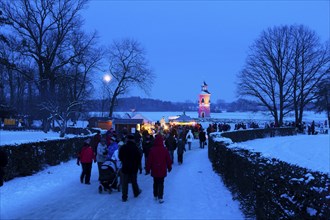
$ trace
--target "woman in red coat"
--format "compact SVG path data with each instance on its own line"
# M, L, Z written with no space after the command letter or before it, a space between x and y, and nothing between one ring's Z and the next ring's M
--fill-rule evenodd
M85 184L90 184L90 180L92 167L92 163L93 161L96 162L95 154L93 150L93 149L89 143L90 143L90 139L87 139L84 143L84 144L81 150L78 154L77 163L78 167L79 166L81 162L82 166L82 172L80 178L80 182L83 183L85 179Z
M167 171L170 172L172 168L172 162L168 151L165 147L164 145L164 141L163 137L159 134L157 134L153 145L150 150L148 157L146 169L147 174L151 172L151 177L152 175L154 181L153 186L153 192L155 200L159 200L159 204L164 202L163 198L164 188L164 180L167 175Z

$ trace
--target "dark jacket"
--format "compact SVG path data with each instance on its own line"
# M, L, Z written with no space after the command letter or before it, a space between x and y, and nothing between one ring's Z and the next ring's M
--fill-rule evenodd
M146 171L148 174L151 170L151 176L160 178L168 176L167 175L167 170L170 172L172 168L172 162L168 151L164 146L163 141L163 137L162 139L161 135L157 135L155 139L154 144L149 153L148 159L147 162Z
M149 135L150 136L145 136L144 135L142 144L143 152L145 155L145 157L148 157L150 150L153 144L154 140L153 136Z
M200 131L199 134L199 138L200 142L205 142L206 140L206 133L204 131Z
M186 152L185 145L185 144L182 139L179 139L178 142L177 153L178 155L182 155L184 152L185 150Z
M176 140L172 134L171 134L166 138L165 143L166 147L169 151L173 151L176 150L177 146L177 144Z
M127 141L127 143L122 146L119 151L119 158L122 163L122 172L125 174L134 174L138 172L139 167L141 159L141 155L138 148L134 142L135 141Z
M94 152L95 152L97 151L97 147L100 142L101 138L101 136L98 132L97 135L96 133L92 139L91 143L90 144L92 147Z

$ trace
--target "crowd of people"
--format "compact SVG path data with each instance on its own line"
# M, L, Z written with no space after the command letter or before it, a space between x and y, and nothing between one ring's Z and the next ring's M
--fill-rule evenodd
M152 132L146 130L130 133L125 129L117 133L114 129L111 129L102 136L99 130L92 139L87 139L78 155L77 164L82 166L82 172L80 178L81 183L90 184L91 171L93 162L96 163L99 171L99 191L112 191L112 189L116 189L121 192L123 202L128 201L128 187L131 183L134 197L138 197L142 191L138 184L137 178L139 173L142 174L143 170L145 175L151 174L153 181L153 195L156 201L163 204L164 182L168 172L171 172L175 156L175 151L177 154L177 164L182 165L184 161L184 153L188 150L192 150L192 143L194 139L199 139L199 148L204 149L207 144L207 137L213 132L225 132L231 129L230 125L225 123L212 123L205 129L199 124L192 126L183 126L175 125L166 130L164 129L158 129ZM114 164L113 169L115 173L113 176L119 179L110 183L103 183L102 170L106 163L110 164ZM235 124L235 130L260 127L258 123L252 122L247 124L243 123L239 123ZM308 134L316 134L314 121L308 128ZM265 124L265 128L275 127L275 124ZM289 124L286 126L293 126Z
M202 149L206 146L206 133L200 124L199 126L173 126L168 130L159 130L152 134L146 130L140 131L136 131L132 134L124 130L117 133L115 130L111 129L103 135L98 130L94 137L86 139L81 149L78 153L77 164L83 168L80 177L80 182L84 184L90 184L92 166L93 162L97 164L99 175L98 180L100 181L99 192L107 191L111 192L114 188L121 192L123 202L128 201L128 190L131 183L134 197L138 197L142 191L139 186L137 181L138 173L142 173L143 169L145 175L151 175L153 179L153 193L154 199L160 203L164 202L163 198L164 192L164 181L168 172L171 172L174 161L174 153L177 153L177 161L180 166L183 162L184 151L191 150L193 140L198 138ZM108 167L114 164L112 171L114 175L108 175L108 178L113 177L113 180L105 181L103 175L105 167Z

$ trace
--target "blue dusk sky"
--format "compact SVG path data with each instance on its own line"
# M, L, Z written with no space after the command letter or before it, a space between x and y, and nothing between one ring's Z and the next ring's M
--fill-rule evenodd
M329 33L330 21L329 14L330 6L329 1L233 1L119 1L91 0L82 15L85 20L86 31L97 31L100 38L100 45L110 45L114 39L133 38L140 42L146 51L146 55L156 76L150 97L145 95L139 90L134 89L126 96L138 96L170 101L190 101L197 102L203 81L207 82L213 103L220 99L231 102L237 98L236 77L238 72L243 68L249 47L260 35L262 31L270 27L283 25L302 24L315 31L320 36L321 42L329 41Z

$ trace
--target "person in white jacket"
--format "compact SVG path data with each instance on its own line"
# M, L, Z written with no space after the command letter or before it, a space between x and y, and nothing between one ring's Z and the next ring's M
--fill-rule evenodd
M194 138L194 135L193 135L191 130L189 130L186 136L186 140L188 144L188 149L191 150L191 145Z
M97 146L97 150L96 159L98 167L99 175L100 178L100 172L101 166L106 160L108 150L107 152L106 138L102 138L100 142Z

